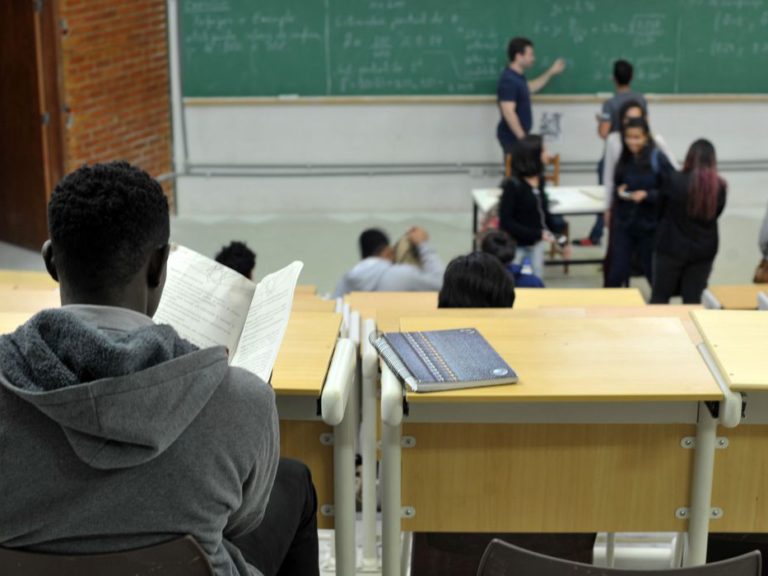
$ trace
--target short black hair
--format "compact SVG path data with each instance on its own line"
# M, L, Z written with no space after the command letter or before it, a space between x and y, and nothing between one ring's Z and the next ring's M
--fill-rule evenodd
M362 259L378 255L383 250L389 246L390 242L386 233L379 229L371 228L363 231L359 238L359 244Z
M223 247L215 257L216 261L238 272L247 278L251 278L251 276L256 264L256 255L253 251L249 249L245 243L238 241L233 241L227 246Z
M444 274L443 285L438 298L438 308L512 308L515 299L514 280L495 256L482 252L474 252L467 255L454 258L448 265Z
M483 237L481 245L481 250L495 257L505 266L514 260L517 246L515 241L505 230L491 230Z
M509 42L507 48L507 53L509 62L513 62L517 54L524 54L528 46L533 47L533 43L530 39L523 37L513 37Z
M131 281L144 265L150 252L167 245L169 237L169 212L167 200L159 183L143 170L122 160L103 164L85 165L64 177L55 188L48 205L48 225L58 274L73 286L92 291L121 287Z
M621 86L626 86L631 83L633 76L633 67L631 63L623 59L619 59L614 62L613 72L613 76L617 84Z
M519 140L514 143L512 149L511 171L513 176L520 178L539 176L544 173L544 166L541 159L543 142L541 136L532 134L526 136L523 140Z

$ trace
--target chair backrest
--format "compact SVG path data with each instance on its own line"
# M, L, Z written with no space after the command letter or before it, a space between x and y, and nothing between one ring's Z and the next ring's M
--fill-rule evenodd
M526 550L494 538L485 550L476 576L760 576L762 569L761 555L757 550L734 558L701 566L660 570L626 570L600 567L551 557Z
M88 555L67 555L36 553L4 548L0 548L0 575L5 576L197 576L213 576L214 572L207 555L192 536L187 535L164 543L134 550L104 554Z
M550 155L546 168L545 177L546 181L551 183L556 186L559 186L560 182L560 154ZM504 173L506 177L510 177L512 173L511 166L512 158L512 154L505 154L505 162Z
M554 186L559 186L560 182L560 154L555 154L550 156L546 168L545 179L547 182L551 182Z

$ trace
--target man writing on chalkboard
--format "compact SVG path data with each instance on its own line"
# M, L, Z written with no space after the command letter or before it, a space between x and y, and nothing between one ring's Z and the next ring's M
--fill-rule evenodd
M537 92L543 88L553 76L560 74L565 68L565 63L563 59L557 59L545 73L530 81L526 80L524 72L533 66L535 59L533 44L528 38L516 37L509 41L507 49L509 64L500 77L497 90L497 98L502 117L498 125L497 136L505 155L510 153L512 147L517 140L521 140L530 132L533 122L530 94Z

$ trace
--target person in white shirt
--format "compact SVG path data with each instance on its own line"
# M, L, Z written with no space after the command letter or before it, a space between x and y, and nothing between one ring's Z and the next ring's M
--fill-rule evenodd
M439 291L442 285L444 265L440 257L428 242L429 236L425 229L414 227L407 232L407 238L415 248L420 266L403 263L396 263L394 250L386 233L378 229L368 229L362 232L359 239L362 260L345 274L336 286L334 297L340 297L352 291Z

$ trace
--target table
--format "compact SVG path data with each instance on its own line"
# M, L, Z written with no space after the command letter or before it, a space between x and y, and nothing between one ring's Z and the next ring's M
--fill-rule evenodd
M705 291L702 297L702 300L707 308L714 309L722 308L726 309L747 310L753 310L758 309L759 303L759 294L768 292L768 284L743 284L741 285L721 285L709 286Z
M402 330L426 330L476 326L519 374L519 384L427 394L406 394L386 366L382 368L383 516L384 575L399 574L399 527L412 531L683 531L688 520L692 563L702 563L705 557L709 502L716 423L701 402L722 400L725 394L699 356L679 318L402 318Z
M561 215L583 215L600 214L605 211L605 186L547 186L546 192L550 202L550 213ZM478 231L480 213L486 213L498 205L501 194L501 188L472 189L473 209L473 218L472 222L473 238L472 250L476 249L475 242ZM566 261L559 260L552 263L561 264L565 263L576 264L601 263L603 259L582 259Z
M719 376L733 392L743 399L745 415L736 428L719 431L718 436L725 446L717 452L717 464L714 477L712 503L724 512L716 523L716 532L768 532L768 501L765 484L765 471L768 466L768 376L768 356L765 352L765 344L768 340L768 314L758 311L724 310L713 311L705 310L693 313L694 320L705 341L707 351L716 367Z
M48 289L52 290L58 288L58 283L52 279L48 273L43 272L5 269L0 269L0 286L34 289Z

